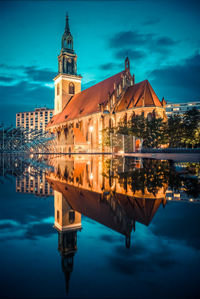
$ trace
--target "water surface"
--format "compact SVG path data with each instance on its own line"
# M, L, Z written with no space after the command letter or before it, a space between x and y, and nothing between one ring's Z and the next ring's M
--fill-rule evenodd
M165 160L126 158L112 159L108 156L77 156L67 157L37 157L37 160L29 157L1 157L0 230L0 256L1 272L0 289L1 297L14 298L93 298L195 298L198 294L200 259L200 242L199 163L175 163Z

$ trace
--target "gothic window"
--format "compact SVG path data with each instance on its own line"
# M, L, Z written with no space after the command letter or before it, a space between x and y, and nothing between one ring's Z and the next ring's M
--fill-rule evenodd
M61 94L60 93L60 87L58 83L57 88L57 95Z
M75 219L75 212L73 211L69 211L69 223L72 224L74 223Z
M75 92L75 87L73 83L71 82L69 85L69 94L74 94Z
M151 121L153 117L152 113L148 113L147 117L148 121Z
M68 49L72 49L72 41L70 40L68 40L68 48L67 46Z
M64 43L64 48L67 48L67 40L65 38Z

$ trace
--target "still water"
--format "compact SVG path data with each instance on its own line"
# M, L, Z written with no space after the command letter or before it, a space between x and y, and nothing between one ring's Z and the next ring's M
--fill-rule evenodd
M134 158L112 158L108 156L77 156L64 156L26 157L0 156L0 184L1 188L0 201L0 297L15 298L161 298L198 298L200 275L200 163L176 163L172 161Z

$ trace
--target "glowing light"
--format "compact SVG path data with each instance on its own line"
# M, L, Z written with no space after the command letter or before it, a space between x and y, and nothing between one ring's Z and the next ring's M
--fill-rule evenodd
M92 127L94 126L90 126L89 129L89 130L92 134L94 128Z
M124 154L124 151L120 150L122 151L117 152L120 154Z
M90 177L91 181L93 178L93 174L91 172Z

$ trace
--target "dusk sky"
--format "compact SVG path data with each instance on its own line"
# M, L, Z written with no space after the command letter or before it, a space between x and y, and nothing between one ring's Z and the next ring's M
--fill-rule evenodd
M18 1L0 1L0 8L1 43L0 52L0 98L1 102L0 121L7 125L11 123L15 124L15 116L17 112L29 111L45 105L53 109L54 95L53 79L57 73L58 65L56 56L60 53L62 36L64 32L66 11L69 15L70 29L74 39L74 48L78 58L77 65L79 74L83 75L82 84L82 90L123 70L125 57L128 56L130 60L131 72L135 74L136 83L148 79L160 99L164 96L167 102L200 101L200 95L200 6L199 1L151 1Z

